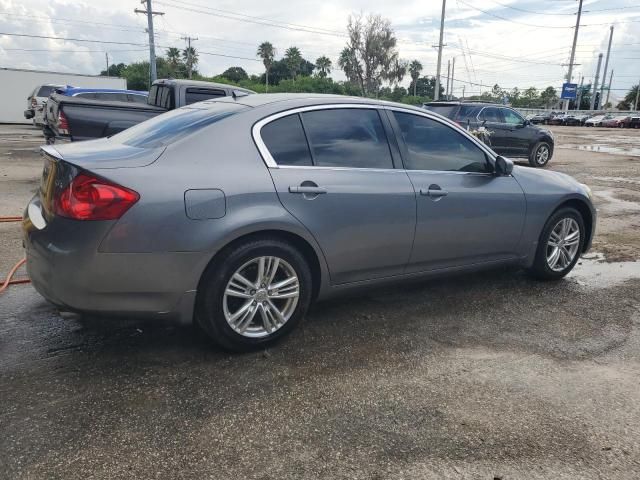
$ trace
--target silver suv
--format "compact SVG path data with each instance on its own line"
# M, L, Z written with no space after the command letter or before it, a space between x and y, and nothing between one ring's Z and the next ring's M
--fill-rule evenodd
M33 125L37 127L43 126L44 122L44 107L49 96L58 88L64 88L64 86L51 84L38 85L27 98L27 108L24 112L25 119L32 119Z

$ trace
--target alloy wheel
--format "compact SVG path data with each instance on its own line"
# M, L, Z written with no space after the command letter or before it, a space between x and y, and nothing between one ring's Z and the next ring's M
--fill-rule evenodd
M261 338L272 334L279 329L290 319L296 308L300 294L300 284L297 274L291 265L281 258L272 256L263 256L252 259L241 266L231 277L225 289L223 301L223 309L226 321L235 332L243 336L251 338Z
M536 161L539 165L543 165L546 164L549 159L549 147L545 145L541 145L536 152Z
M580 228L576 220L569 217L565 217L558 222L552 229L547 242L546 255L547 264L551 270L558 272L563 271L572 264L578 252L580 241Z

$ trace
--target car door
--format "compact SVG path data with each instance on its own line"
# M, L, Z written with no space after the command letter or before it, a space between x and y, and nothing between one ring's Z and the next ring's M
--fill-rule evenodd
M509 127L505 124L501 114L500 108L491 106L483 108L477 117L481 125L484 125L486 129L490 131L490 136L489 136L492 149L499 154L504 155L508 155L512 152L508 142Z
M407 174L401 169L396 169L382 118L376 108L345 108L310 107L267 120L260 128L258 144L267 163L279 197L284 207L307 228L317 241L325 255L333 284L347 283L400 274L404 271L410 255L416 220L416 204L415 193Z
M394 129L398 134L403 163L416 191L417 203L417 220L414 244L407 272L418 272L516 258L525 216L525 198L522 189L512 176L496 176L487 157L488 153L465 133L437 119L405 111L393 110L390 115Z
M516 156L524 156L528 155L529 146L537 134L534 127L527 123L523 117L513 110L509 108L500 108L503 120L507 128L505 131L505 144L509 150L510 154Z

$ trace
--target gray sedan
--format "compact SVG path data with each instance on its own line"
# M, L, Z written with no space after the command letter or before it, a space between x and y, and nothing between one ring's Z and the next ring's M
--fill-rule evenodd
M103 314L150 315L196 321L220 346L234 351L265 347L290 332L301 320L313 300L357 287L508 264L520 265L542 280L564 277L591 244L596 220L589 188L560 173L516 167L450 121L434 113L404 105L341 96L270 94L209 100L163 114L109 138L41 149L45 162L40 190L25 209L24 234L28 270L34 286L44 297L65 310Z

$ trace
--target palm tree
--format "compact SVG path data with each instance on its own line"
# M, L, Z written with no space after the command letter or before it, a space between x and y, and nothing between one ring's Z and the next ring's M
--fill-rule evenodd
M192 76L193 67L198 63L198 55L194 47L188 47L183 50L182 55L185 61L186 66L188 71L188 78L191 78Z
M179 48L171 47L166 50L166 55L169 68L172 75L175 76L180 60L181 54Z
M295 83L296 75L302 62L302 56L300 51L297 47L293 46L288 48L285 53L284 59L287 66Z
M268 91L268 79L269 71L274 61L275 53L275 49L270 42L264 42L259 45L257 52L257 56L262 59L265 70L266 86L265 91Z
M413 60L409 66L409 72L412 79L413 87L413 95L417 97L417 81L423 68L422 64L417 60Z
M316 60L315 69L318 70L318 77L323 78L327 77L327 76L331 71L332 63L329 58L325 56L321 56Z
M398 83L402 82L403 79L407 72L407 68L408 66L406 61L401 59L395 58L393 62L390 70L388 79L392 83L397 87Z

